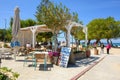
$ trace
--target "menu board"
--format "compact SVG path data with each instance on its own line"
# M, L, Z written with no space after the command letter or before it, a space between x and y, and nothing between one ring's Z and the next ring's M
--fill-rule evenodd
M66 68L68 64L70 54L71 50L71 48L66 47L62 47L61 51L60 60L59 66L61 67L65 67Z

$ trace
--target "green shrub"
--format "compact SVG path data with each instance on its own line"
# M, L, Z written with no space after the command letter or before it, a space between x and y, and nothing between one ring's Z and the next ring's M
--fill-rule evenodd
M19 74L15 72L12 72L12 70L7 68L8 67L3 67L1 68L0 69L0 80L16 80L19 76Z
M7 48L9 48L8 44L4 43L4 47Z

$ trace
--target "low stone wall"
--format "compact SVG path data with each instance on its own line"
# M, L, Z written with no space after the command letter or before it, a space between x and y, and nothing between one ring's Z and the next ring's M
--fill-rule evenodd
M75 57L75 59L79 59L86 58L86 56L85 52L82 52L78 53L74 53Z
M86 58L86 53L83 51L79 51L81 52L72 52L69 59L69 63L71 64L75 64L75 61L78 59Z

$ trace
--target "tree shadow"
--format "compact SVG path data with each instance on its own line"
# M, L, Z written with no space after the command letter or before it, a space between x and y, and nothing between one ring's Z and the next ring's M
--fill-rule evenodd
M46 67L44 69L44 64L39 64L39 70L44 71L51 71L51 68L53 68L53 64L46 64Z
M16 62L24 62L26 60L18 59L20 60L16 60ZM33 60L27 60L26 62L34 62L33 61Z
M76 60L75 64L68 64L68 68L76 67L80 67L90 65L94 62L100 58L101 57L94 57L92 56L88 58L84 58L82 59Z
M53 68L53 64L49 64L47 63L46 65L42 64L43 63L40 63L38 68L40 69L38 70L45 71L51 71L51 68ZM27 60L27 66L30 67L35 67L34 62L33 60ZM16 62L25 62L25 60L16 60ZM23 65L26 65L26 63L23 63ZM45 66L45 68L43 67Z
M0 59L5 60L13 60L13 58L11 57L7 57L3 58L3 57Z

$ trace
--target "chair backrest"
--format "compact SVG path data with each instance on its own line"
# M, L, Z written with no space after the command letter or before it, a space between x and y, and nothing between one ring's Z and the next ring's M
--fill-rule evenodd
M49 56L45 54L35 54L34 57L35 57L37 62L44 62L45 58L47 58L46 61L47 63L51 63Z
M45 59L45 54L35 54L35 58L38 59Z

